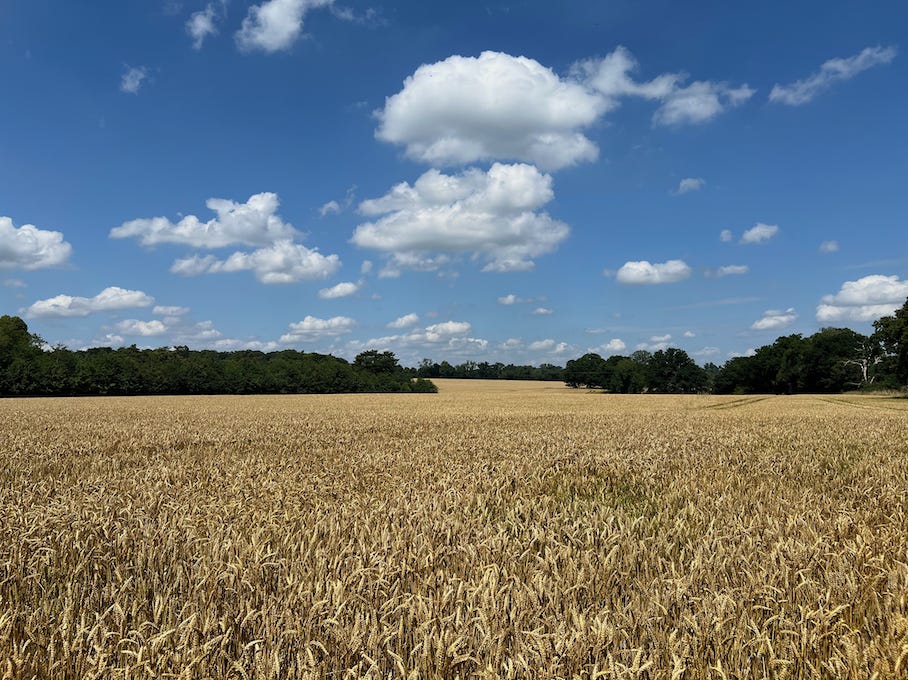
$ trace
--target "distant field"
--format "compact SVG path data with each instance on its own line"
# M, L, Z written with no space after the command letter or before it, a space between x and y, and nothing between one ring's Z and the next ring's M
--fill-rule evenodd
M781 397L600 395L549 383L438 380L437 395L381 395L116 398L0 400L0 678L621 678L908 678L908 400L879 396Z

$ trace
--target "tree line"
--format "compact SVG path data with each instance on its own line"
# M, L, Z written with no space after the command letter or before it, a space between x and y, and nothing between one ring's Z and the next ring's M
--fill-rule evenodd
M687 393L710 392L722 394L781 393L836 393L858 389L901 389L908 386L908 299L905 304L891 316L882 317L873 323L874 331L869 337L847 328L825 328L807 337L797 334L780 337L771 344L759 348L750 356L732 358L721 367L709 362L701 368L683 350L672 348L655 352L638 351L629 356L612 356L606 359L593 352L568 362L562 375L568 386L593 388L616 393Z
M0 396L144 395L341 393L352 392L437 392L437 387L429 380L414 377L413 372L401 367L393 353L372 350L359 354L352 363L330 355L287 350L276 352L191 350L185 346L139 350L135 345L114 349L103 347L74 351L61 347L46 350L40 337L29 332L26 323L19 317L3 315L0 319Z
M458 365L453 365L446 361L440 363L434 362L429 359L423 359L415 371L416 375L423 378L451 378L474 379L519 380L563 381L563 368L554 364L543 363L538 366L483 362L467 361Z
M900 389L908 386L908 299L899 310L874 322L872 335L866 336L847 328L825 328L807 337L797 334L782 336L748 356L732 358L721 367L709 362L701 368L684 350L673 348L652 352L640 350L628 356L603 357L591 352L560 366L545 363L538 366L468 361L459 365L423 359L416 368L402 368L393 352L364 351L351 362L329 355L288 350L276 352L191 350L185 346L140 350L134 345L117 349L102 347L78 351L57 347L48 350L40 336L30 333L24 320L15 316L0 316L0 396L128 395L133 394L254 394L368 392L436 392L432 378L452 378L563 381L571 387L583 387L618 393L834 393L863 388Z

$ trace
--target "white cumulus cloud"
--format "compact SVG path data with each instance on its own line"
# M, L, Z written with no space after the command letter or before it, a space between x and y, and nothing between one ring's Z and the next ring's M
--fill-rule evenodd
M447 262L443 253L468 253L487 262L484 271L521 271L533 268L532 258L551 252L568 236L569 227L537 210L554 197L551 177L526 164L505 165L496 163L486 172L473 168L456 175L446 175L435 169L425 172L412 186L406 182L396 185L386 196L362 202L359 207L360 214L379 219L361 224L355 230L351 240L357 246L388 252L392 257L392 267L429 270Z
M523 160L550 170L598 158L598 148L579 131L592 124L607 108L605 100L579 83L563 79L533 59L488 51L475 58L455 55L437 63L420 66L405 82L402 90L385 101L376 135L377 139L405 146L408 157L435 165L455 165L490 159Z
M552 309L543 307L538 307L531 312L532 315L543 316L551 315L555 312Z
M332 299L350 296L359 291L360 287L360 283L348 282L342 282L331 287L322 289L318 292L318 296L323 299Z
M755 330L763 330L778 329L786 327L795 321L798 317L793 307L785 310L768 310L764 312L763 316L752 324L751 328Z
M194 12L186 23L186 31L193 40L193 49L197 50L201 50L206 37L210 35L216 35L218 31L216 24L217 15L213 4L209 3L204 10Z
M733 235L731 231L727 229L720 231L720 241L725 242L729 242L733 240Z
M890 63L897 56L897 48L893 46L885 47L877 46L866 48L856 55L846 58L834 58L823 63L819 71L802 80L786 85L775 84L770 94L769 101L795 106L807 103L837 82L848 80L874 66Z
M676 125L704 123L711 120L729 108L737 107L751 97L755 91L746 85L731 89L726 83L717 83L709 81L696 81L687 86L675 88L664 100L663 104L652 117L656 125L678 126Z
M679 185L673 193L676 195L682 195L691 192L700 190L706 183L704 179L700 178L684 178L679 183Z
M733 88L724 83L698 81L684 86L685 73L663 74L647 82L635 82L630 75L638 66L630 52L621 46L603 59L589 59L575 64L565 78L531 58L492 51L482 52L479 57L452 56L433 64L424 64L405 80L402 91L386 99L384 108L377 113L380 123L375 135L380 140L404 146L408 157L437 166L458 165L485 160L514 160L532 163L546 170L555 170L582 162L596 160L599 148L582 132L627 97L640 97L661 103L653 118L654 124L672 125L707 121L728 108L739 105L753 93L746 85Z
M162 321L158 320L145 321L134 319L127 319L117 323L115 327L118 332L124 335L141 336L145 337L162 335L167 332L168 328Z
M138 238L142 245L147 246L170 243L213 249L238 244L259 246L273 243L279 240L292 238L297 232L290 224L283 221L276 213L279 206L278 194L268 192L253 195L244 203L238 203L227 199L209 198L205 205L218 216L205 222L194 215L187 215L175 224L165 217L143 218L128 221L110 231L110 238Z
M620 46L604 58L587 60L574 66L575 73L583 75L588 85L606 97L610 108L617 106L616 99L626 96L634 96L660 102L660 106L653 116L653 124L658 125L675 125L707 122L727 109L738 106L751 97L754 91L745 84L734 88L725 82L695 81L683 86L688 76L683 72L661 74L649 82L635 82L631 76L638 68L637 61L626 48Z
M298 322L289 324L290 331L280 337L280 342L286 344L315 341L320 339L334 337L352 332L357 325L355 320L349 317L339 316L323 319L307 315L304 319Z
M448 321L430 325L425 328L425 338L430 342L436 342L453 335L460 335L469 333L472 328L470 322L452 321Z
M259 50L268 53L289 49L302 33L304 18L310 10L331 5L334 0L267 0L261 4L250 7L240 29L235 36L237 46L243 51Z
M124 289L119 287L107 287L97 295L91 298L61 294L47 299L37 301L28 308L26 314L30 317L84 317L93 313L140 307L147 307L153 305L154 298L141 291Z
M609 342L603 344L593 350L605 353L618 353L624 351L626 348L626 343L619 338L614 338L609 340Z
M528 349L532 351L543 351L552 350L556 348L557 344L553 338L546 339L532 342L528 345Z
M414 313L409 313L402 316L387 324L387 328L397 329L401 329L414 326L419 323L419 316Z
M742 275L749 272L749 266L745 265L726 265L718 268L716 272L716 276L721 277L732 275Z
M152 312L156 315L173 317L185 315L190 311L190 308L181 306L164 306L158 305L153 308Z
M746 245L763 243L774 237L779 231L778 225L770 225L759 223L753 227L745 231L740 239L740 243Z
M143 83L148 78L148 71L146 67L130 67L127 65L124 72L121 77L120 90L125 93L133 94L137 94L141 88Z
M895 275L869 275L854 281L845 281L837 294L824 296L816 310L816 317L819 322L824 323L847 321L858 322L873 321L881 317L893 314L908 298L908 280L903 280Z
M682 260L672 260L662 263L652 263L645 261L628 261L617 271L616 280L620 283L638 285L666 284L682 281L690 277L692 269Z
M170 272L188 277L205 273L227 273L247 270L252 271L260 282L267 284L290 284L301 280L324 279L336 273L342 264L335 254L326 256L315 250L287 240L281 240L268 247L248 252L237 251L223 260L211 255L203 256L198 255L176 260L171 267Z
M40 229L30 224L15 228L10 217L0 216L0 269L15 269L34 270L63 264L71 255L72 248L61 232Z
M824 254L829 254L833 253L838 252L840 247L838 241L834 240L826 240L821 243L819 247L819 251Z

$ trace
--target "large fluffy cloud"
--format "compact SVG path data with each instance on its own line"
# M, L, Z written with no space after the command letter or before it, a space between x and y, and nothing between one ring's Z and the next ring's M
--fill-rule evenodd
M486 260L485 271L509 271L526 270L533 267L533 258L553 251L570 233L567 225L537 210L553 198L551 177L526 164L506 165L495 163L487 173L474 168L455 175L446 175L436 170L427 171L412 185L406 182L396 185L386 196L360 203L360 214L378 219L358 225L351 239L358 246L391 253L394 266L429 269L444 261L435 259L436 253L467 253Z
M301 35L305 16L310 10L331 5L334 0L267 0L261 4L250 7L240 29L235 36L238 47L245 51L259 50L269 53L288 49Z
M96 312L100 312L151 306L154 302L154 298L141 291L124 289L119 287L108 287L95 296L91 298L61 294L44 300L38 300L27 309L26 314L30 317L84 317Z
M110 231L110 238L138 238L142 245L149 246L166 243L182 244L200 248L217 248L238 244L258 246L271 244L279 240L292 238L297 231L276 214L279 204L279 199L276 193L265 192L252 195L244 204L219 198L210 198L205 205L218 216L205 222L194 215L188 215L175 223L164 217L142 218L128 221Z
M60 265L68 259L72 251L71 245L65 241L62 232L40 229L28 223L16 229L10 217L0 216L0 268L17 268L32 270Z
M640 97L661 102L653 118L653 123L670 125L705 122L729 107L742 103L754 92L745 85L733 88L724 83L698 81L682 87L685 74L665 74L647 82L635 82L630 75L638 66L630 53L622 46L602 59L591 59L576 64L568 77L561 77L551 69L530 58L489 51L477 57L452 56L442 61L421 66L405 80L402 91L386 99L384 108L378 112L380 123L375 135L379 139L404 146L409 157L434 165L457 165L483 160L514 160L531 162L548 171L598 158L598 147L581 132L619 104L620 97Z
M341 265L338 256L333 254L326 256L315 250L287 240L281 240L268 247L248 252L237 251L223 260L211 255L203 256L198 255L176 260L171 267L170 272L186 276L191 276L207 273L219 273L249 270L254 272L257 279L266 284L281 284L294 283L301 280L324 279L338 271Z
M881 317L893 314L908 298L908 280L901 280L898 276L870 275L854 281L846 281L837 294L824 296L816 311L816 319L822 323L849 321L854 322L864 322L873 321Z
M674 283L690 278L692 269L682 260L670 260L663 263L652 263L645 261L628 261L617 271L616 280L621 284L648 285Z
M551 70L532 59L488 51L475 58L456 55L437 63L420 66L405 82L402 91L387 99L384 108L379 114L380 124L375 136L384 141L404 145L410 157L435 165L463 164L486 159L513 159L531 162L544 168L553 169L597 158L599 150L579 130L593 123L607 108L606 100L580 83L562 79Z
M795 106L805 104L837 82L850 79L873 66L890 63L897 54L897 48L893 46L887 47L876 46L866 48L852 57L830 59L822 64L819 71L806 78L787 85L776 84L770 94L770 101Z

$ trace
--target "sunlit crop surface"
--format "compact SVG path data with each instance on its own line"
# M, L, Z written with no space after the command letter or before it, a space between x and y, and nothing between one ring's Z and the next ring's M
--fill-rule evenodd
M880 397L748 397L599 395L548 384L439 381L438 395L378 395L0 400L0 677L10 678L908 678L908 400Z

